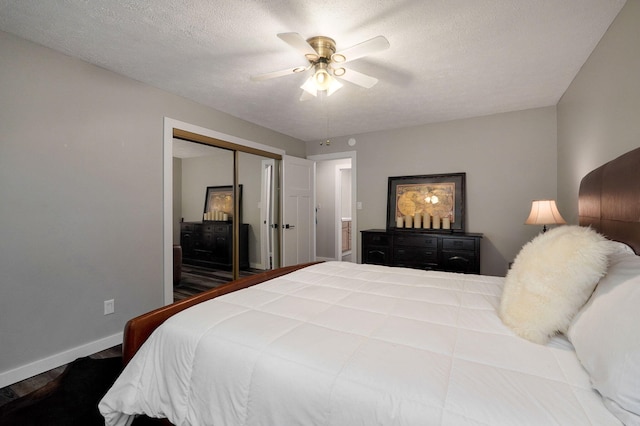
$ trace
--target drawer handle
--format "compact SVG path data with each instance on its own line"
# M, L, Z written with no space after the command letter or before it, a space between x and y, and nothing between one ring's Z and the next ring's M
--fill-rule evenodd
M382 255L386 254L382 251L378 250L372 250L368 252L371 254L378 254Z
M454 256L448 259L451 261L460 261L469 262L469 259L468 259L464 257L458 256Z

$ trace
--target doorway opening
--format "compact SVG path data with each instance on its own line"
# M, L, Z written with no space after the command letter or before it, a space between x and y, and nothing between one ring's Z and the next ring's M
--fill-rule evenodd
M330 154L309 156L308 158L315 161L317 177L316 184L316 232L317 236L316 251L318 260L331 260L357 262L357 233L356 202L357 198L356 185L356 155L355 151Z

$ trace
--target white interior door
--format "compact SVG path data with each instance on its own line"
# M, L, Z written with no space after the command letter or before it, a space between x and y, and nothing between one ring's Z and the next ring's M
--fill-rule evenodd
M284 155L282 163L282 219L281 223L282 239L282 266L287 266L314 261L315 257L315 161Z

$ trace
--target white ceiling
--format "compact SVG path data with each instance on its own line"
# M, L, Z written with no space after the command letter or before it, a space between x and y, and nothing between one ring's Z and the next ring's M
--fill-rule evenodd
M257 124L306 141L551 105L555 105L626 1L623 0L217 0L0 0L0 29ZM253 83L249 76L306 64L303 57L275 35L282 32L297 32L306 38L322 34L335 39L338 51L381 34L389 40L391 48L347 64L354 70L377 77L381 82L369 90L345 82L345 87L328 98L299 102L304 75L294 75Z

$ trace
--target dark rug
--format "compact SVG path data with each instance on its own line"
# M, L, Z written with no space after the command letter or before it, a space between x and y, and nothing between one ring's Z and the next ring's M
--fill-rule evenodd
M112 385L122 369L122 361L120 357L97 359L87 357L76 360L69 364L63 373L44 387L0 407L0 426L45 426L49 425L62 426L83 426L104 425L104 419L98 411L97 404ZM160 424L158 420L145 417L139 417L132 423L137 426Z

